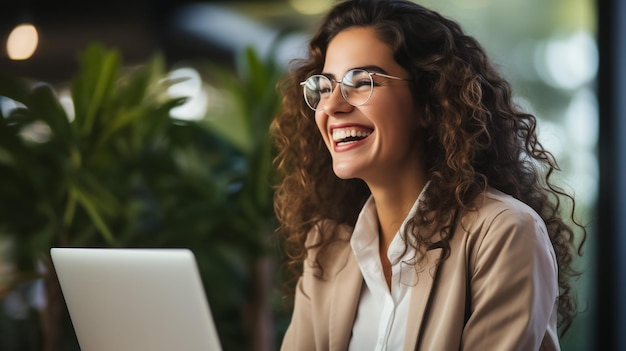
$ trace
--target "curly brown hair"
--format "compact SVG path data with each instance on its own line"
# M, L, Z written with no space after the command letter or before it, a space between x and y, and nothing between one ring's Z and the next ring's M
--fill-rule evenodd
M287 263L295 280L299 276L309 247L305 247L306 236L318 223L334 223L334 228L324 227L323 240L316 244L322 256L325 248L336 238L338 224L354 226L357 216L370 193L364 182L358 179L344 180L334 176L330 155L314 122L314 113L305 103L300 82L323 69L327 45L339 32L350 27L366 27L374 29L380 39L392 48L395 60L410 74L410 90L427 123L425 146L427 173L431 181L415 216L410 219L407 235L413 235L409 242L422 251L432 244L431 238L438 232L443 240L437 244L449 250L449 242L455 220L461 211L472 211L472 201L490 185L524 202L536 211L545 222L557 258L560 295L558 300L559 324L562 334L567 330L577 313L577 305L570 283L571 278L579 274L572 266L576 254L582 255L582 246L586 238L586 229L574 219L575 202L573 197L554 184L552 175L560 169L552 154L543 148L537 137L535 116L522 111L512 100L512 90L509 84L497 71L481 46L473 37L466 35L457 23L410 1L351 0L339 3L327 15L310 41L308 59L293 60L289 75L278 85L283 97L283 104L271 127L278 153L275 162L280 179L275 195L275 212L281 225L279 229L287 256ZM433 229L429 235L417 234L417 227ZM582 229L580 243L576 244L575 227ZM563 200L571 205L564 209Z

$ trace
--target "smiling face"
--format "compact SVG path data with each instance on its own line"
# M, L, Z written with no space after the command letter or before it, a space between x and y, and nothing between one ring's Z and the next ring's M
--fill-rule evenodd
M315 114L316 123L333 159L333 168L336 175L342 179L357 178L363 179L370 187L397 183L399 179L423 179L424 172L421 155L420 118L412 98L407 81L387 78L373 74L374 86L373 93L367 102L359 106L354 106L345 101L341 93L339 85L334 83L333 92ZM329 44L322 73L339 82L348 71L357 68L408 79L408 73L394 60L392 49L378 38L373 29L364 27L353 27L342 31L333 38Z

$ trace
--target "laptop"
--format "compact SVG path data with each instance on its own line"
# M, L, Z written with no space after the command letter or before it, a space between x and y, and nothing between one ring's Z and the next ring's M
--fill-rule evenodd
M196 351L221 351L221 346L193 252L188 249L124 249L102 248L51 248L51 256L81 351L171 351L175 350Z

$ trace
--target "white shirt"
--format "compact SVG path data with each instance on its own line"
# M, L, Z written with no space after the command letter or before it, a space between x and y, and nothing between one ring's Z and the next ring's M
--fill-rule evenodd
M402 350L405 337L411 293L411 287L415 285L417 281L415 267L406 262L414 258L415 250L408 246L406 254L401 257L405 247L402 233L409 218L416 212L421 197L421 193L389 246L387 255L392 265L391 292L387 286L383 272L379 254L379 229L375 201L371 196L365 204L358 217L350 243L364 278L360 299L350 341L349 350L353 351L374 350L378 351L391 350Z

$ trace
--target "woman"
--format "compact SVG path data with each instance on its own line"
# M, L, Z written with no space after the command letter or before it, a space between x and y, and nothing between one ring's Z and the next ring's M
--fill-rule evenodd
M551 154L537 141L535 117L519 110L512 102L510 85L498 74L475 39L464 34L458 24L409 1L358 0L341 2L330 11L309 44L309 58L297 61L283 87L283 108L271 125L278 149L276 163L281 178L274 204L290 265L297 279L293 315L281 348L287 350L559 350L557 323L564 333L577 312L568 280L577 273L570 267L587 234L582 226L582 240L577 249L569 220L573 220L573 198L552 183L551 175L559 169ZM561 218L563 197L572 201L571 218Z

